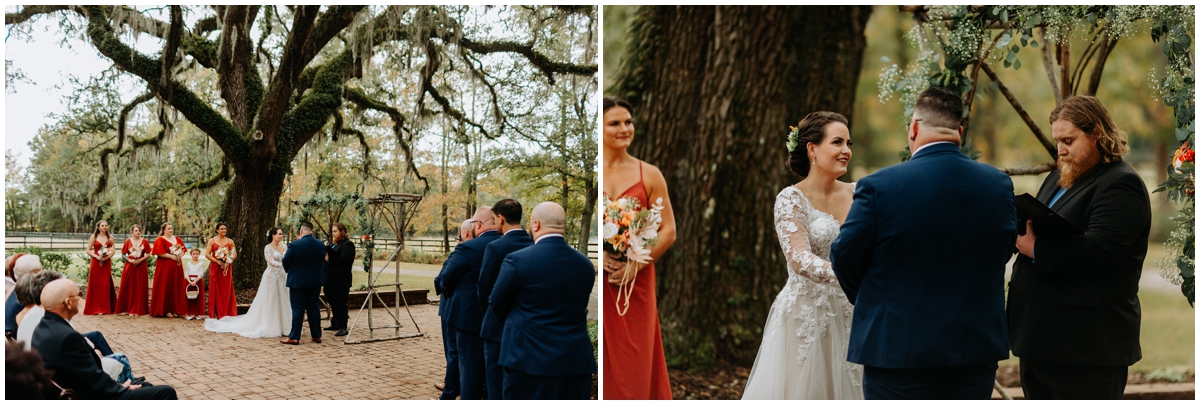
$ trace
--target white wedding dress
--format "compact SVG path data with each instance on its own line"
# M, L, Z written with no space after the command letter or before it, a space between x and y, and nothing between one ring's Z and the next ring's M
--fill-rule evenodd
M862 366L846 361L853 308L839 285L829 260L831 246L839 233L840 225L832 215L814 209L802 192L793 185L778 193L774 209L775 227L788 267L788 281L771 306L758 354L741 399L834 399L862 400Z
M282 254L276 251L268 244L263 250L268 266L264 272L254 299L249 310L243 315L218 319L206 319L204 329L214 332L232 332L250 338L259 338L268 337L279 338L291 330L292 312L288 289L286 285L286 275L282 266Z

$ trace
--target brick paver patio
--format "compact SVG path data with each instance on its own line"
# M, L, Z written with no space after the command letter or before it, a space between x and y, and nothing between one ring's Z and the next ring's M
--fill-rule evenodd
M153 384L174 386L181 399L431 399L440 394L432 385L443 380L445 363L437 307L433 305L416 305L410 309L426 336L399 340L348 345L329 331L324 331L322 344L312 344L306 322L300 346L282 345L277 338L247 339L232 333L212 333L203 329L203 321L187 321L180 318L159 318L112 315L75 317L72 323L80 332L101 330L115 351L127 354L131 361L135 375L144 376ZM349 337L360 340L367 339L364 313L354 332ZM401 334L416 332L412 322L401 308ZM376 324L393 324L392 319L380 310L376 310ZM359 310L350 310L350 321L354 322ZM391 330L384 330L381 336L390 336Z

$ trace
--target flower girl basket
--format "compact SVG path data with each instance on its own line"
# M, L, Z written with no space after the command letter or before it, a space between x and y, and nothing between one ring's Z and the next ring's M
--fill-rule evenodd
M189 284L185 289L186 295L189 300L197 299L200 294L200 290L198 285L193 285ZM193 281L197 279L197 277L191 274L188 279Z

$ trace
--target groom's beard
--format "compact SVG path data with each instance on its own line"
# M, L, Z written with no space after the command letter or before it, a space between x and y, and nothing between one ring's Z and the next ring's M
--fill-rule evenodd
M1074 158L1069 156L1063 156L1058 159L1057 166L1060 172L1059 186L1063 188L1071 188L1077 180L1087 173L1100 162L1100 154L1096 151L1091 151L1078 158Z

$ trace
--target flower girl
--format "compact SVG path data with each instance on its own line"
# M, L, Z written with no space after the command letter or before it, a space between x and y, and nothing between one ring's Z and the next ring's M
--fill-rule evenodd
M186 266L185 278L187 281L187 286L185 291L188 301L186 320L200 320L201 316L205 314L205 298L203 278L207 267L200 262L200 250L194 247L190 252L191 260Z

